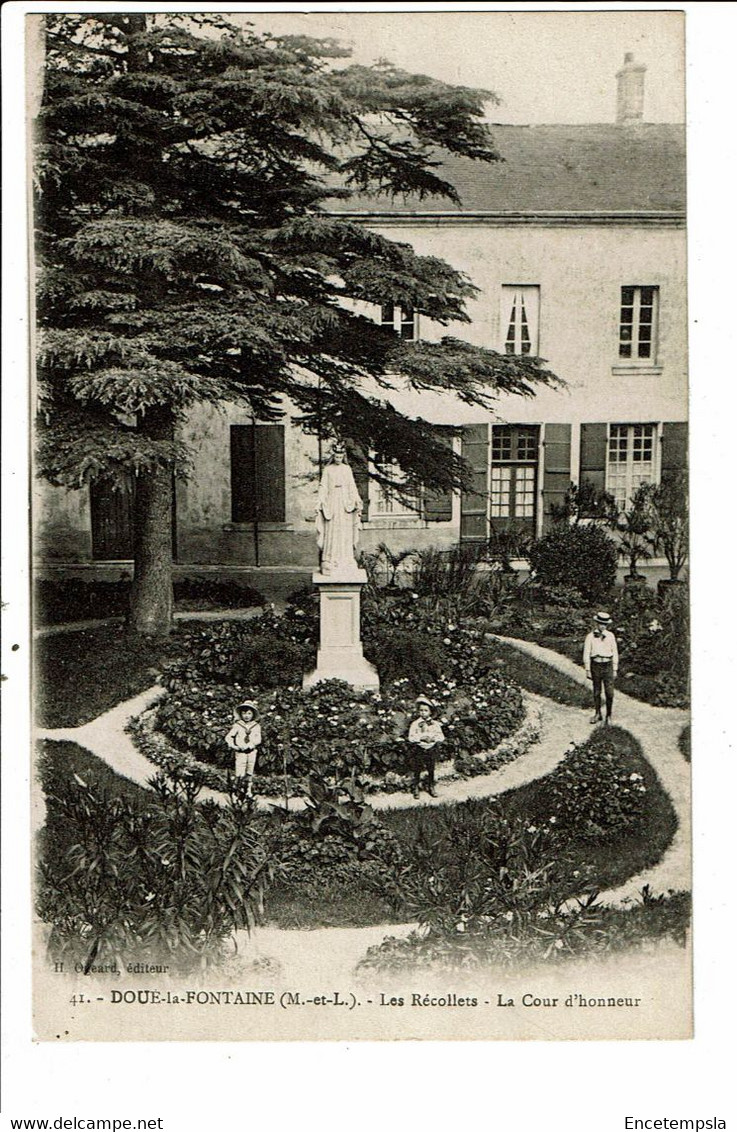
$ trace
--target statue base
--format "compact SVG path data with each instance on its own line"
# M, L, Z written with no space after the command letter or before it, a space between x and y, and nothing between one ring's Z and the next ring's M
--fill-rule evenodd
M332 574L314 573L312 578L320 593L320 642L316 668L303 677L303 688L307 689L324 680L337 679L345 682L357 689L371 690L380 688L377 670L364 658L360 634L360 590L367 580L366 572L357 567L353 570L348 568Z

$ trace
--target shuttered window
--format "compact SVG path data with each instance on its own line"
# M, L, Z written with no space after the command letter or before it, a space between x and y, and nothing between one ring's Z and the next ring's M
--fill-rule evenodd
M285 482L285 429L283 425L232 425L230 432L231 476L231 521L238 523L271 522L284 522L286 517Z
M491 492L490 511L492 522L496 519L510 519L534 521L539 437L539 428L535 426L505 426L492 426L491 465Z
M372 462L375 470L382 476L382 483L374 479L370 481L370 518L395 517L417 517L421 510L421 499L415 494L403 494L401 489L405 481L405 476L398 464L380 453L375 455Z
M613 495L620 510L625 510L640 484L656 482L656 453L657 429L654 424L610 424L609 429L607 461L607 490Z
M495 530L524 529L533 532L535 527L539 444L539 425L477 425L464 428L462 438L462 456L472 468L472 487L461 496L461 538L470 541L487 540L492 526Z

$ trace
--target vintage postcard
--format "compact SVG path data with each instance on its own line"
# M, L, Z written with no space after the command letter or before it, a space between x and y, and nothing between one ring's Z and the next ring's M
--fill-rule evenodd
M34 1027L40 1041L456 1039L684 1039L692 1036L688 421L684 15L678 11L464 12L61 12L26 16L28 131L32 198L34 759L32 772Z

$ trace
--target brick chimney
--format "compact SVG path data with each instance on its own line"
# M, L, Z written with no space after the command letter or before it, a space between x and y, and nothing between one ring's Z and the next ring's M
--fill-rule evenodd
M643 117L644 91L644 79L646 68L644 64L635 62L633 52L626 52L623 67L616 73L617 82L617 99L616 120L617 124L624 125L635 124L641 122Z

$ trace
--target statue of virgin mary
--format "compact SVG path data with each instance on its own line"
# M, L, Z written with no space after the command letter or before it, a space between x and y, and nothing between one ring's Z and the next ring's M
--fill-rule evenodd
M361 524L362 499L357 489L351 468L347 462L345 445L340 441L335 441L330 458L323 471L318 494L316 522L318 547L321 553L321 573L325 575L344 573L353 575L358 569L355 555Z

